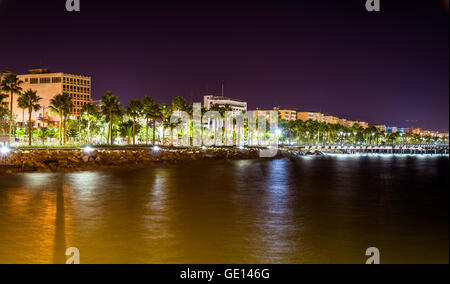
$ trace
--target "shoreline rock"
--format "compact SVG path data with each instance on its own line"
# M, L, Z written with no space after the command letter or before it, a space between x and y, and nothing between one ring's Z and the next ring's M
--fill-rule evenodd
M21 149L13 150L7 155L0 156L0 174L10 174L20 172L74 172L96 170L102 170L126 168L137 168L151 166L159 166L167 164L175 164L206 161L217 161L240 160L267 159L259 157L259 148L244 148L246 149L219 147L213 147L205 149L197 148L161 148L156 151L151 147L144 148L127 148L123 149L117 148L103 148L97 149L87 152L83 149ZM280 149L275 158L294 158L308 154L299 149L295 150L291 149Z

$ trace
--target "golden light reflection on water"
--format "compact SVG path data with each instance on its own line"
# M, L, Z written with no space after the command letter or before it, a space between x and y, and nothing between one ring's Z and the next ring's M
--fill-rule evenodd
M65 263L65 248L76 247L81 250L81 263L364 263L364 253L367 246L378 245L382 251L384 262L448 262L448 190L448 159L436 160L403 158L377 159L344 159L332 157L312 159L261 161L239 161L228 163L193 165L108 172L90 172L67 174L20 174L0 178L0 263Z
M2 206L7 215L2 215L2 227L10 227L14 229L2 235L2 262L17 263L46 263L65 262L64 257L60 252L64 253L66 240L65 225L70 222L70 216L65 214L64 185L58 179L54 179L54 175L44 174L30 174L25 177L22 185L16 185L13 189L9 191L10 195L2 196Z

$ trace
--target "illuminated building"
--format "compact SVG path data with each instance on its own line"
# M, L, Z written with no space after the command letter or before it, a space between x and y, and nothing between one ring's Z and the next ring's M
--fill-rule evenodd
M218 105L221 107L227 106L227 105L234 111L247 111L247 103L243 101L229 98L221 96L207 95L209 96L204 96L204 107L209 110L212 105Z
M35 127L58 123L60 119L57 114L50 113L49 108L51 99L53 99L56 95L66 93L71 96L74 106L72 113L70 114L70 118L75 119L79 117L82 106L92 101L91 100L91 78L86 76L75 75L63 73L51 73L51 71L47 69L37 69L33 70L29 70L28 74L24 75L18 75L18 77L23 83L21 87L23 91L31 90L36 91L38 96L42 98L40 102L41 108L40 110L32 113L32 121ZM18 107L17 103L15 101L13 108L13 113L16 121L20 123L20 122L29 120L27 111L24 110Z

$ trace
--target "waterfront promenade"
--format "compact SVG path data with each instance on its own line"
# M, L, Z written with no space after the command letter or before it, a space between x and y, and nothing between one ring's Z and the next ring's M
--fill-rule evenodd
M263 147L172 147L150 146L115 146L101 147L90 146L81 148L10 148L2 147L0 153L0 173L11 174L17 172L73 172L91 170L102 170L126 168L135 168L149 166L162 166L166 164L173 164L208 161L247 160L253 160L262 159L259 154ZM347 145L280 145L277 154L272 158L287 158L294 159L309 155L340 154L352 155L361 154L366 154L433 155L449 155L449 145L375 145L369 146Z

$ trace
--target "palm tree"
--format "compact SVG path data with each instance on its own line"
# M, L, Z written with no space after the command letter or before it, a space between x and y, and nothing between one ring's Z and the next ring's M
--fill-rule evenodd
M21 99L20 95L17 100L17 103L18 107L22 109L22 124L25 129L25 111L27 108L26 102Z
M143 109L143 105L141 101L136 99L134 99L129 102L126 113L130 116L132 117L133 121L132 129L133 141L133 145L135 145L136 127L136 119L140 116L142 115Z
M60 118L59 129L59 137L60 145L65 144L66 142L66 125L67 115L70 114L74 106L70 95L66 93L61 94L57 95L50 101L50 110L54 112L59 114ZM63 126L63 131L62 129Z
M10 103L9 124L9 136L11 137L12 133L13 119L13 110L14 94L19 94L23 91L20 85L24 83L18 78L16 74L7 74L0 84L0 89L6 92L10 92Z
M38 132L38 136L41 138L42 142L43 146L44 145L47 138L48 137L49 137L51 133L48 127L41 127Z
M153 111L157 109L155 101L151 98L147 96L145 96L141 101L143 109L143 113L146 120L146 144L148 144L149 140L149 120L153 120L153 125L156 118L154 118L159 116L160 115L155 115ZM155 136L155 130L153 133L153 137ZM155 143L154 138L153 140L153 144Z
M82 109L82 114L83 112L82 118L88 122L88 142L89 144L92 143L91 126L92 122L96 122L98 120L99 116L99 110L96 104L88 103L84 105Z
M147 110L149 111L148 114L149 117L152 121L153 131L152 144L155 145L156 139L156 125L157 121L161 118L161 112L160 107L159 105L155 103Z
M25 92L25 93L21 94L19 99L22 103L22 105L27 107L29 116L28 124L29 132L29 144L31 147L32 143L32 112L35 111L35 112L42 108L41 107L39 103L39 102L42 98L38 96L37 97L37 92L30 89Z
M108 91L104 95L101 99L102 111L105 116L108 122L109 119L109 140L111 145L112 145L114 141L113 134L113 124L114 116L122 114L123 110L120 102L117 96L112 93Z
M359 135L362 131L362 129L360 125L356 123L351 127L351 131L354 138L354 144L358 143L357 142L358 133Z
M22 109L22 125L24 132L25 130L25 111L27 108L27 103L26 98L20 95L17 99L17 103L18 107Z
M313 139L312 139L314 143L315 132L316 134L318 131L318 127L317 122L312 120L307 120L305 124L306 129L308 138L308 145L310 142L310 137L312 136Z
M3 102L3 100L4 100L9 96L5 94L1 94L0 92L0 108L2 108L6 107L7 103Z
M187 111L188 109L187 103L185 99L183 97L177 96L172 101L172 107L173 111Z
M58 95L51 99L49 109L50 107L50 111L58 114L60 118L59 127L59 142L61 146L62 144L62 130L63 114L64 116L63 109L63 103L64 99L63 99L62 95Z
M0 132L4 132L3 133L7 132L6 127L9 125L5 124L5 120L8 116L8 112L9 113L7 106L7 103L3 102L8 96L9 95L1 94L0 92Z
M368 128L364 130L364 132L366 135L366 142L372 144L370 143L374 143L374 139L378 140L378 136L379 132L377 128L374 126L369 126ZM376 142L378 142L377 140Z
M7 107L7 103L4 102L5 99L8 98L8 95L2 94L0 92L0 117L1 119L5 116L7 115L7 110L8 112L6 105Z
M320 142L320 133L322 136L322 143L325 143L325 135L328 131L329 129L329 125L326 123L319 123L318 128L319 133L318 136L319 134L318 140L319 138L319 144Z
M168 127L169 127L169 120L172 113L172 109L170 106L166 104L162 104L160 107L160 118L162 122L163 132L162 141L162 145L164 145L165 139L165 128Z

